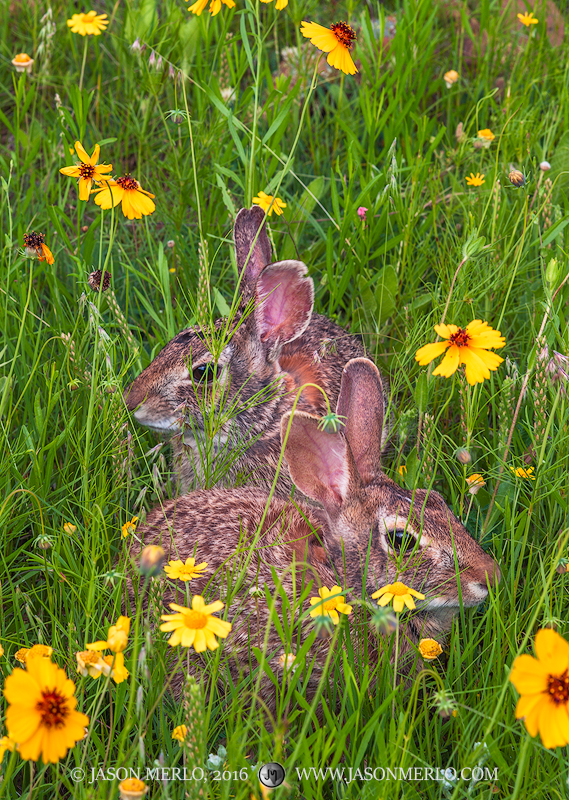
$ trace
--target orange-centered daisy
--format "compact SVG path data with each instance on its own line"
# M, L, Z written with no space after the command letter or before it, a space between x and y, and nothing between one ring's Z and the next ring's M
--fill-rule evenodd
M537 659L525 654L516 658L509 678L520 695L516 708L515 717L524 719L526 727L532 737L540 733L544 747L549 748L561 747L569 744L569 642L551 629L542 629L536 633L534 646Z
M102 14L98 15L92 9L89 13L83 13L73 14L71 19L67 20L67 24L70 28L72 32L77 33L83 36L88 35L99 35L108 26L107 14Z
M358 72L349 51L357 39L352 28L345 21L332 24L330 30L316 23L302 21L301 26L301 33L320 50L328 53L327 62L333 67L351 75Z
M141 219L143 215L151 215L155 209L155 205L152 199L154 195L145 190L142 190L138 181L128 174L115 180L109 180L107 186L96 190L94 197L95 203L105 210L122 203L122 213L129 219Z
M310 611L310 617L323 616L329 616L334 625L338 625L340 620L338 612L344 614L349 615L352 611L352 607L344 602L345 598L339 594L343 590L337 585L330 588L324 587L319 588L319 597L310 597L310 604L316 607Z
M112 171L112 165L97 165L100 149L98 143L95 147L92 156L89 156L80 142L76 140L75 145L75 149L81 161L74 166L61 168L60 172L66 176L78 178L79 192L79 199L88 201L93 182L100 182L109 180L105 173Z
M37 258L41 261L45 260L50 265L54 263L54 258L52 253L49 248L45 245L45 237L43 233L33 231L24 234L23 238L26 258Z
M497 369L503 358L494 353L488 352L488 348L502 348L505 344L505 340L498 331L493 330L487 323L479 320L474 320L463 329L455 325L435 325L435 331L444 341L428 344L418 350L415 357L421 366L429 364L432 360L447 350L445 357L439 366L434 370L432 374L449 377L456 371L460 364L464 364L466 379L471 386L490 377L490 371Z
M4 694L9 704L6 714L6 723L9 737L18 743L20 757L36 761L41 757L45 763L55 763L65 757L68 750L84 737L89 718L76 710L75 685L57 665L47 659L39 658L27 661L27 670L15 669L5 682Z
M180 560L175 560L171 561L164 567L164 571L170 579L178 579L185 582L189 581L196 577L199 577L207 567L207 561L196 565L195 558L191 557L186 559L185 563Z
M465 178L467 185L474 186L481 186L485 182L485 178L484 174L480 174L478 171L475 176L473 172Z
M395 612L401 612L405 606L412 610L416 608L413 596L421 600L425 600L425 595L416 591L398 580L393 584L387 585L378 590L370 596L374 599L378 599L378 606L386 606L393 598L393 607Z
M280 198L269 195L263 191L259 191L258 195L252 199L252 203L258 205L266 213L270 216L274 213L281 216L283 213L283 209L287 207L285 203Z
M172 646L180 644L184 647L193 647L198 652L202 652L207 649L214 650L220 646L215 637L226 638L231 630L232 624L211 615L222 609L224 605L221 601L216 601L206 606L203 596L195 595L192 600L192 608L183 607L176 604L170 604L170 608L178 613L170 615L162 615L161 619L165 622L160 626L160 631L174 631L167 642Z

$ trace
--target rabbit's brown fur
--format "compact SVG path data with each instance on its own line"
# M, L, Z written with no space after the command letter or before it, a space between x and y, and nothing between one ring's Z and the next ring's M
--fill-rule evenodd
M240 211L236 220L234 232L237 260L242 277L240 311L232 326L232 332L217 361L217 396L214 405L206 379L199 382L199 372L207 364L212 364L211 335L192 328L183 331L174 338L125 392L126 403L139 422L161 432L173 434L174 469L179 475L179 492L186 492L196 477L203 482L202 456L211 406L221 415L220 405L234 409L209 442L219 466L229 452L240 454L227 471L231 483L239 479L262 486L270 486L275 474L280 448L279 419L292 407L297 390L306 383L316 384L324 390L333 409L338 397L343 366L349 359L365 355L362 342L322 315L312 315L313 287L302 262L290 261L271 264L271 247L265 228L265 214L259 207ZM306 387L297 408L319 414L325 413L326 405L322 392L313 387ZM277 494L288 496L292 487L287 472L282 470L276 488ZM266 392L266 402L251 404L251 398L259 392ZM245 314L245 306L252 301L256 304L252 313ZM215 325L218 332L227 322L219 319ZM186 413L191 424L180 423ZM224 401L219 400L224 390L226 394Z
M243 573L244 580L226 611L233 628L224 646L231 651L231 669L236 673L247 671L250 645L262 642L269 615L264 597L256 603L247 590L254 586L275 591L271 568L275 570L288 598L294 594L291 564L297 564L295 575L297 598L303 578L313 597L320 585L346 588L346 603L361 598L366 602L377 588L399 580L426 595L403 629L402 652L410 649L423 637L438 637L447 630L460 605L475 607L487 596L487 584L496 586L500 576L498 567L455 518L439 494L422 490L411 492L396 485L379 467L384 404L381 380L376 367L367 359L350 360L344 371L338 409L346 418L345 432L331 433L320 430L318 418L304 412L294 414L284 452L293 480L308 497L323 504L323 510L280 498L272 498L258 540L254 541L269 495L255 488L195 492L152 511L140 533L144 544L161 544L169 559L194 557L209 564L206 576L191 581L192 594L206 593L209 597L227 602L225 572ZM278 670L284 647L274 626L270 628L267 653L272 669ZM274 687L268 681L263 683L264 700L272 707L275 700ZM316 643L316 660L322 666L327 645ZM359 628L369 642L374 642L369 624ZM290 413L282 419L283 438L290 420ZM286 613L277 594L276 614ZM304 636L310 621L307 616L303 620ZM200 657L192 654L193 663L199 663ZM377 653L377 638L371 649ZM306 600L303 611L311 608ZM364 606L360 618L368 613Z

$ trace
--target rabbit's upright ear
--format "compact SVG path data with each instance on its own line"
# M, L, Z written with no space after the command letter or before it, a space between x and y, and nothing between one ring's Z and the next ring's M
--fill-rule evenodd
M266 214L258 205L251 208L240 210L236 218L233 230L236 253L237 268L242 277L242 293L251 294L258 278L263 268L272 262L272 255L271 246L266 229Z
M346 499L355 493L360 482L346 438L342 433L331 433L319 429L319 418L304 412L294 412L284 452L293 481L305 495L322 503L328 512L338 511ZM281 442L285 439L291 413L287 412L281 419Z
M295 339L304 333L309 324L312 312L314 297L313 280L306 275L308 269L302 262L291 260L272 264L262 271L255 288L256 307L254 311L257 334L260 340L268 349L268 360L273 361L277 359L282 345Z
M385 402L382 382L378 369L368 358L357 358L349 361L343 370L340 393L337 406L337 414L345 418L343 431L349 443L351 452L364 485L369 484L381 471L380 462Z

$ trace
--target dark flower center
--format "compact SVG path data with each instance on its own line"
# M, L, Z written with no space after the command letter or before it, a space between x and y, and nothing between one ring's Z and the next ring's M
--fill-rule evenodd
M451 335L449 340L451 344L460 347L468 347L470 341L470 337L466 330L459 328L457 332Z
M116 183L122 187L126 191L138 190L138 184L136 180L128 175L117 179Z
M33 231L24 234L23 239L25 247L34 248L38 248L45 243L45 235L42 233Z
M79 170L81 178L87 180L92 179L95 173L95 166L88 164L83 163L79 165Z
M41 716L42 725L48 728L60 728L64 725L65 719L69 713L67 699L60 694L55 690L51 691L47 690L42 692L42 699L36 703L36 708Z
M569 679L568 670L567 670L560 676L548 676L548 688L547 690L553 702L557 705L569 703Z
M339 22L331 25L331 29L339 43L345 47L350 49L353 44L356 40L356 35L352 28L346 22Z

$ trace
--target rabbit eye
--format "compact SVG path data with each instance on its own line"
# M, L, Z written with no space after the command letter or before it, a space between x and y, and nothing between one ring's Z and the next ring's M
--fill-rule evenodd
M213 382L214 374L214 370L211 364L207 363L197 367L192 370L193 381L200 384Z
M414 536L409 531L402 528L396 528L395 530L387 532L388 539L393 549L398 553L406 553L414 548L416 541Z

